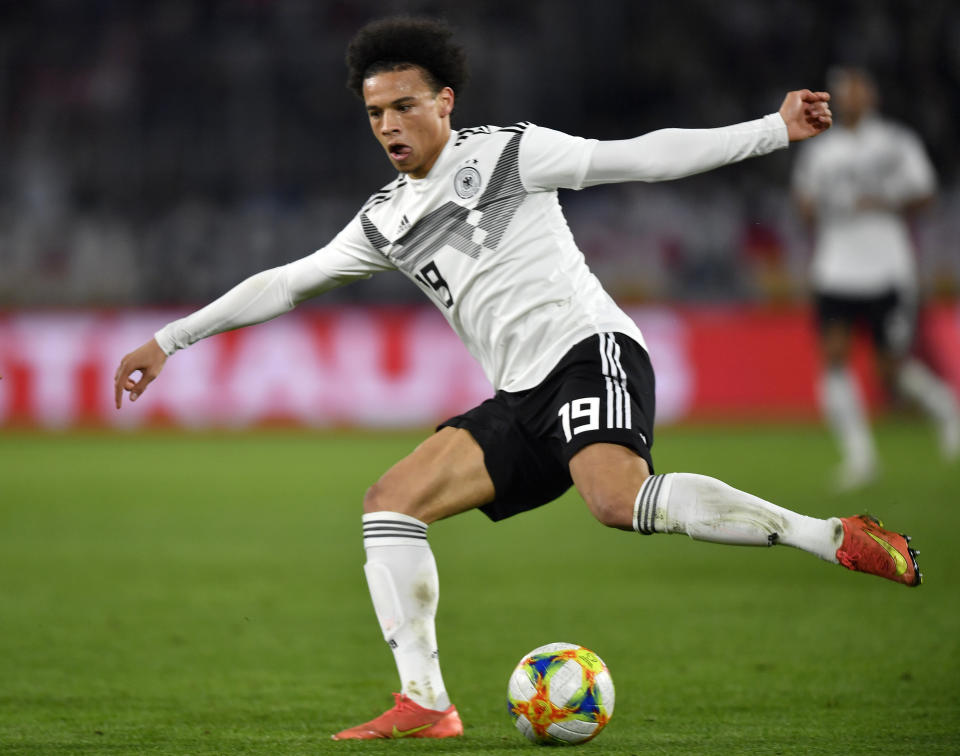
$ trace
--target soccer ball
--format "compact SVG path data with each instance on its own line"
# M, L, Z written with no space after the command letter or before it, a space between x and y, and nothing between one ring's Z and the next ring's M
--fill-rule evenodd
M521 659L510 677L507 694L508 710L518 729L532 742L546 744L577 744L589 741L601 731L612 716L615 700L614 686L610 672L600 657L584 647L574 644L558 642L536 648Z

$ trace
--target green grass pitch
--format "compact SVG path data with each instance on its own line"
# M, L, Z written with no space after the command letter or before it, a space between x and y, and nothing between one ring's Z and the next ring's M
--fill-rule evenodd
M919 590L852 573L789 548L751 549L697 543L681 536L644 537L603 529L573 493L540 510L494 525L475 512L431 526L431 541L441 570L439 637L446 681L467 729L457 741L333 743L329 734L381 713L397 686L391 655L379 633L364 582L359 518L361 493L390 463L410 450L423 434L264 433L0 433L0 754L294 754L341 753L531 754L537 751L512 728L505 707L506 680L521 654L548 641L573 641L595 649L610 666L617 689L616 713L606 731L579 752L601 754L755 754L959 753L960 740L960 467L941 463L927 427L905 421L881 424L878 439L886 470L881 482L856 495L830 495L826 483L834 452L826 433L817 426L664 428L654 448L659 471L699 471L817 517L871 511L914 536L926 582Z

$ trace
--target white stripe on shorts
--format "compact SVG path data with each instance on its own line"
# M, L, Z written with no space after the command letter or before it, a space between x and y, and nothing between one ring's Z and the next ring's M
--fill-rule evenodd
M605 380L607 391L607 428L629 428L631 424L631 415L629 395L627 391L626 376L620 361L621 348L612 333L602 333L600 337L600 345L601 367Z

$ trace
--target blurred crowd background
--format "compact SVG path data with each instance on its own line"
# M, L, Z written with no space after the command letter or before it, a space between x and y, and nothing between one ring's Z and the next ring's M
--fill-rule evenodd
M454 127L528 120L589 138L626 138L665 126L716 127L775 111L789 88L822 88L830 64L853 63L869 66L880 83L883 111L919 131L939 172L939 201L915 223L924 293L952 297L960 286L960 4L952 0L727 0L593 0L489 0L479 3L352 0L34 0L0 5L0 308L203 304L253 272L295 259L322 246L352 217L367 196L392 178L390 166L371 136L361 104L345 87L344 49L349 38L367 20L393 12L438 15L453 23L470 56L471 80L458 99ZM790 203L791 150L679 182L595 188L561 195L570 223L593 268L617 297L630 301L797 301L804 296L811 238ZM324 301L413 301L420 296L399 274L387 274L331 293Z

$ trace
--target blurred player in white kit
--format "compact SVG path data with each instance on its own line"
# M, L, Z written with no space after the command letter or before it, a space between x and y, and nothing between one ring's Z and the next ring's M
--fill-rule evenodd
M840 126L802 146L794 171L793 188L801 215L816 227L816 236L811 278L824 365L819 388L822 410L843 454L835 485L842 490L856 488L871 482L878 473L877 456L862 395L849 364L854 327L866 326L876 351L877 367L888 389L919 405L936 425L941 451L950 461L960 456L960 418L954 393L933 372L911 355L916 321L918 284L908 220L911 213L932 202L937 187L934 169L917 134L881 116L877 111L878 91L870 74L859 67L835 67L827 80Z

